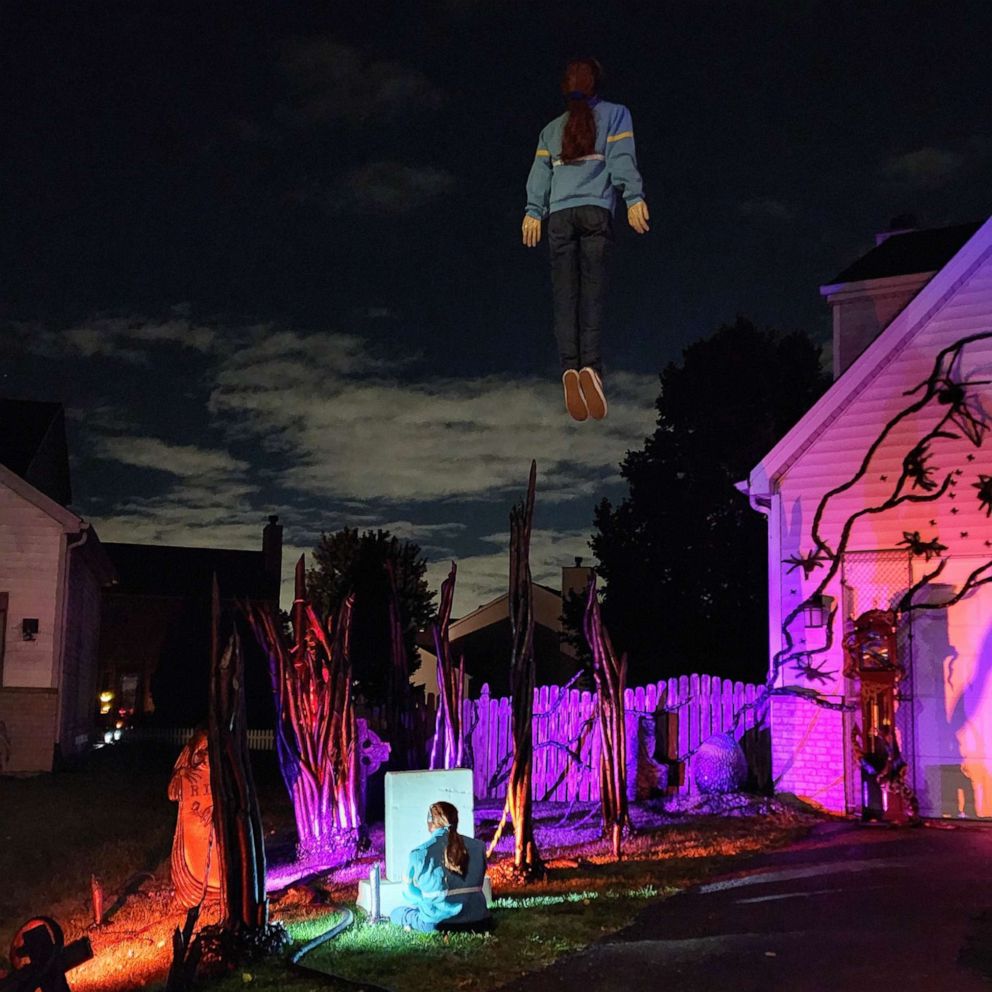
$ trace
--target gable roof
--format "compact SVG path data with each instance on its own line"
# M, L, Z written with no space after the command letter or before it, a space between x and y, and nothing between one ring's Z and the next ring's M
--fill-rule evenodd
M914 230L892 234L831 279L827 285L833 285L906 275L939 271L983 225L979 222L934 229Z
M64 409L61 403L0 398L0 463L38 488L51 498L65 506L71 501L65 428Z
M58 523L68 533L76 533L82 528L84 523L82 519L28 482L19 474L0 463L0 484L5 486L38 508Z
M747 487L753 496L768 494L776 481L788 468L870 383L898 352L936 313L992 252L992 216L975 232L796 424L751 471Z

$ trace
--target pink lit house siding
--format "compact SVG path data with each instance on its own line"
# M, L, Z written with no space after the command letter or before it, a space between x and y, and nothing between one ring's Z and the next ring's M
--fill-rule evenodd
M823 495L855 474L867 450L888 421L912 401L905 393L930 376L938 352L967 336L992 331L992 223L982 224L934 273L925 273L918 290L894 316L883 314L883 329L873 341L844 342L845 323L835 310L835 355L843 354L852 362L818 403L752 472L747 485L752 504L767 515L769 539L770 656L782 648L781 618L806 599L826 573L815 569L808 578L785 559L812 551L811 522ZM992 817L992 586L984 586L947 610L914 612L900 627L899 651L909 673L901 688L896 727L924 816ZM935 481L958 469L953 488L936 502L906 503L885 513L865 516L855 522L840 572L826 591L838 608L833 648L816 657L827 676L812 683L789 668L779 673L779 684L816 688L833 704L856 701L857 687L844 678L841 643L848 619L871 609L893 607L908 587L938 562L910 556L902 542L907 531L947 545L945 572L926 594L939 602L955 592L971 571L992 558L992 524L973 487L981 475L992 476L992 436L979 448L960 437L935 441L930 463ZM818 706L798 697L778 696L771 705L773 769L778 789L806 796L835 811L856 810L859 802L859 778L849 740L857 714ZM828 503L819 532L834 547L845 523L859 510L885 501L901 471L903 457L947 409L935 403L897 428L875 454L862 481ZM992 338L965 347L956 380L992 380ZM823 295L851 306L853 336L865 334L864 307L873 305L870 279L862 300L842 285L826 287ZM791 627L797 646L815 649L825 646L825 628L805 629L802 615ZM992 385L970 386L976 403L992 416Z

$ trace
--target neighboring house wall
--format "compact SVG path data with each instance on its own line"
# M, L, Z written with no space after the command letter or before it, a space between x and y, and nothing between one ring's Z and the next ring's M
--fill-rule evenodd
M60 568L64 553L64 534L62 526L50 516L0 481L0 591L8 592L8 623L3 666L3 687L34 688L52 688L54 665L60 647L61 589ZM24 640L21 635L21 623L24 618L38 618L39 630L34 640Z
M930 375L937 352L974 333L992 331L992 251L972 248L968 270L938 298L908 308L877 343L887 342L888 354L871 347L850 374L868 364L869 375L851 395L836 394L834 408L820 409L827 426L772 479L753 473L750 493L768 497L770 591L774 604L770 629L771 653L784 646L778 616L787 615L817 587L825 572L816 568L808 578L785 560L812 551L811 524L822 495L855 474L868 448L887 422L912 402L907 392ZM925 815L992 815L992 595L984 588L949 610L915 615L901 633L901 654L911 670L897 724ZM843 568L827 591L839 608L833 648L815 657L831 675L824 681L808 682L791 669L780 673L780 684L819 689L833 702L849 701L854 688L842 677L844 620L874 608L887 609L935 562L882 551L897 548L907 532L919 531L924 539L939 537L950 563L931 594L939 597L958 588L972 568L992 558L992 523L978 501L974 486L980 474L992 475L992 439L976 449L962 437L935 441L929 464L938 483L949 471L962 470L950 492L935 503L907 503L881 514L863 516L854 523ZM849 740L852 718L795 698L779 697L773 703L773 763L778 789L811 796L832 809L854 808L859 799ZM864 479L828 503L819 533L834 548L845 525L858 510L884 502L900 474L904 456L948 408L936 404L901 423L875 455ZM975 381L992 378L992 341L968 346L956 378ZM797 646L815 649L825 646L824 628L805 629L801 616L791 627ZM992 386L977 386L985 411L992 411Z
M81 520L0 465L0 597L5 601L2 655L0 659L0 719L5 731L0 737L0 767L5 772L50 771L57 746L63 759L84 751L91 741L96 701L96 645L99 634L99 589L111 574L96 537ZM27 640L22 633L24 619L37 619L37 633Z
M8 595L0 687L0 722L4 723L9 754L3 764L4 772L38 771L51 769L56 731L57 692L53 684L53 673L60 644L60 571L64 542L63 528L47 514L0 481L0 590ZM23 618L38 618L39 631L34 640L24 640L20 631Z
M66 757L80 753L92 743L98 690L97 655L100 631L101 609L101 579L94 568L87 544L81 544L70 551L66 631L60 691L60 716L59 739L62 755Z

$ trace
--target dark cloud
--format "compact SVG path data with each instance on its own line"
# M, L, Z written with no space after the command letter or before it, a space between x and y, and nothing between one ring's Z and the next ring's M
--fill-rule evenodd
M408 114L413 110L435 110L442 104L442 91L420 71L395 61L373 58L358 48L344 44L328 36L292 39L283 44L279 64L294 89L294 103L284 109L284 116L296 123L306 125L342 121L356 123L375 118L390 118Z
M959 174L968 161L965 155L948 149L931 146L926 146L906 153L891 157L883 165L883 174L886 178L913 190L933 190L944 186Z
M747 200L739 204L738 211L743 218L762 219L785 222L793 221L797 215L794 207L780 199L772 197L760 197Z

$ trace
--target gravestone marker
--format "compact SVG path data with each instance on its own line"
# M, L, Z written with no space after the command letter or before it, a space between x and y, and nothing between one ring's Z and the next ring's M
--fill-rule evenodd
M210 784L210 769L206 731L200 729L187 743L176 762L168 791L169 798L179 804L178 814L171 856L171 878L179 901L187 908L197 905L204 897L220 894L220 857L213 836L213 803Z

